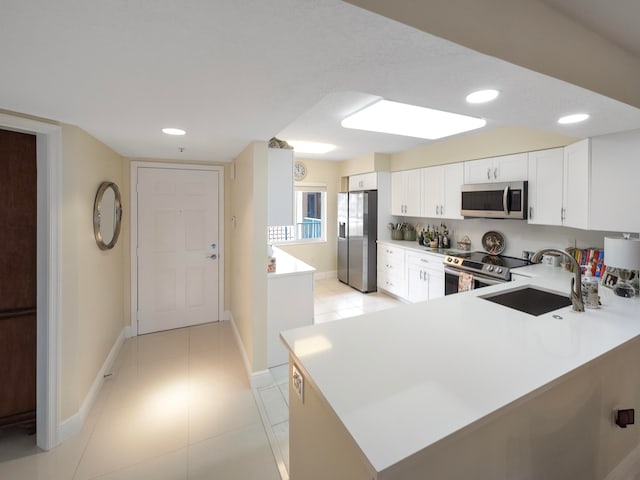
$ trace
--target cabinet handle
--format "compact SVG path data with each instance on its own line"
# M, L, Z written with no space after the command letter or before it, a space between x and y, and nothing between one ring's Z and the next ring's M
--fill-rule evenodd
M442 204L440 207L440 214L443 215L444 215L444 207Z
M422 280L422 277L423 273L420 269L419 274L420 280Z
M487 168L487 179L489 180L491 179L490 172L490 168Z
M494 179L497 179L498 177L498 171L497 167L495 168L494 169Z
M532 215L533 209L530 205L529 210L529 217L530 219L533 218L533 213Z

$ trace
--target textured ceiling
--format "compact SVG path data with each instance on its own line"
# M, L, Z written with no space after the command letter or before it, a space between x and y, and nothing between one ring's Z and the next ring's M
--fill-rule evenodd
M279 138L322 141L339 145L334 153L323 158L344 159L372 152L390 153L430 143L422 140L342 129L338 124L345 115L378 97L483 117L491 128L516 125L581 137L640 127L640 110L597 94L472 51L337 0L111 0L103 3L83 0L3 0L0 21L0 108L76 124L126 157L231 161L250 141ZM498 88L503 93L498 101L486 106L467 106L463 97L472 90L488 87ZM581 126L558 126L555 121L559 115L587 110L593 118ZM186 137L167 137L159 131L166 126L187 129Z

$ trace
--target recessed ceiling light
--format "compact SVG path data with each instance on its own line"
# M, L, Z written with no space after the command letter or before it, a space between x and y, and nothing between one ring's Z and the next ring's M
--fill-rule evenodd
M162 132L169 135L176 135L180 136L186 134L186 131L182 129L174 128L164 128L163 127Z
M581 113L579 114L575 114L564 116L558 119L558 123L563 124L567 124L578 123L587 120L590 116L589 114Z
M331 144L316 142L303 141L293 140L289 140L287 143L292 146L297 153L318 154L323 154L335 150L336 146Z
M480 128L486 125L486 121L483 119L452 113L401 103L385 100L381 100L345 118L341 123L343 127L433 140Z
M470 93L466 98L466 102L475 104L488 102L493 100L499 96L499 91L492 89L488 89L486 90L481 90Z

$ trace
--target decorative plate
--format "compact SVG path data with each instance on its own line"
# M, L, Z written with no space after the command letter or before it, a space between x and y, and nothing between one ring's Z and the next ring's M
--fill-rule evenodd
M504 236L500 233L495 231L488 231L483 235L482 240L482 245L486 252L492 255L498 255L502 253L505 249L506 245Z

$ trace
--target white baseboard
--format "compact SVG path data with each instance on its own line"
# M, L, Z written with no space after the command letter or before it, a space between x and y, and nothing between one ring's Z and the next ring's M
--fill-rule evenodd
M60 442L64 442L79 432L82 428L87 417L93 406L103 384L104 380L104 375L108 373L120 350L126 337L126 332L128 327L124 327L121 331L93 382L79 410L74 414L61 422L60 427Z
M227 310L224 313L224 317L230 321L236 342L241 352L245 368L252 388L259 388L273 384L274 380L269 370L264 370L256 372L253 372L248 356L231 312Z
M230 310L226 310L224 315L230 322L234 335L237 344L239 348L242 355L243 361L247 375L251 378L252 371L251 364L235 322L235 320Z
M332 279L337 278L337 271L327 271L325 272L314 272L314 280L319 280Z
M635 449L630 452L607 476L604 480L627 480L637 478L638 472L640 472L640 444Z

